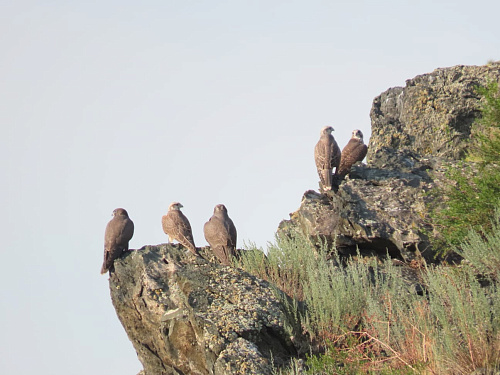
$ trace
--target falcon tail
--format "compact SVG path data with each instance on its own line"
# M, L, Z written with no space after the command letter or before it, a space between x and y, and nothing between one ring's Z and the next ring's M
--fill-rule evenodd
M189 246L184 246L187 247L190 252L197 256L201 256L200 255L197 248L193 245L189 244Z
M108 261L109 254L107 250L105 250L104 253L104 258L103 263L101 269L101 275L106 273L107 272L109 268Z
M105 274L108 270L105 265L104 263L101 269L101 274Z
M108 253L106 250L103 264L101 270L101 274L104 274L109 271L110 273L114 271L114 259L110 257L109 251Z
M232 249L226 246L214 246L216 247L211 247L212 251L223 265L231 265L232 253Z
M329 169L325 169L321 170L321 182L323 190L331 190L332 186L332 171Z

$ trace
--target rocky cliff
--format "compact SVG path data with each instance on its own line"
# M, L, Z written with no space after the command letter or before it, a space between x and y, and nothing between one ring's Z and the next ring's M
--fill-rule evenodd
M372 131L366 164L356 164L337 190L323 194L310 190L305 193L299 209L279 225L280 234L302 233L316 243L327 241L337 246L341 253L389 254L404 263L433 259L434 253L426 234L431 230L427 223L428 191L437 185L445 183L444 169L464 155L472 123L479 114L479 99L474 87L492 80L500 81L500 62L484 66L459 66L443 69L408 80L405 87L391 88L374 99L371 111ZM146 375L173 374L272 374L272 367L284 364L297 353L295 345L301 334L276 295L281 293L266 282L233 267L220 265L206 248L200 250L204 259L194 257L179 246L159 245L128 252L115 262L115 273L110 276L111 297L118 316L138 354Z
M313 242L327 241L336 244L338 249L345 254L354 254L358 251L369 253L386 254L407 262L433 259L435 254L426 235L433 230L428 224L427 204L431 198L425 193L439 185L447 183L444 172L447 165L456 163L464 154L470 134L472 124L479 114L479 97L475 90L478 85L484 85L491 81L500 81L500 62L480 66L458 66L442 69L407 80L405 87L391 88L374 99L371 111L372 133L368 148L367 163L353 167L350 174L336 192L329 192L326 196L310 190L305 193L299 209L290 215L290 219L280 223L279 231L284 234L298 232L310 237Z

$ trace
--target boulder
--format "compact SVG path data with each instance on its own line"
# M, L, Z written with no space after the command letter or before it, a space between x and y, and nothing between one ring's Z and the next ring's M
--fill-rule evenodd
M271 374L273 367L283 364L296 352L291 340L293 329L275 292L269 284L236 268L220 265L206 247L200 251L204 259L186 252L180 245L146 246L139 250L127 252L122 258L115 261L115 272L111 274L109 281L112 301L118 316L144 367L144 375L180 374Z

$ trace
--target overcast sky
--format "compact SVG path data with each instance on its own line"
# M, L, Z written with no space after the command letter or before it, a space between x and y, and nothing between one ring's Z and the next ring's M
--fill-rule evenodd
M202 229L217 203L224 203L237 228L239 247L251 241L262 247L272 240L279 222L299 207L303 191L319 188L312 152L322 126L333 125L340 148L346 144L353 129L362 129L367 143L370 135L369 113L373 99L387 88L405 85L405 80L438 68L456 65L481 65L500 58L499 1L473 1L250 1L51 1L0 0L0 84L1 222L3 246L0 277L0 374L135 375L142 367L116 315L109 296L107 275L100 275L104 230L114 208L125 207L136 226L131 248L166 242L160 220L171 202L180 201L192 226L197 247L206 245Z

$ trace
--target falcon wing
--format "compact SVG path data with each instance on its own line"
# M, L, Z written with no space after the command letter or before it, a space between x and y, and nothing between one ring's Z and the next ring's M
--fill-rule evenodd
M348 174L353 164L354 164L358 161L362 161L366 155L367 151L367 146L358 140L354 139L351 139L342 151L340 164L335 173L343 178L347 174Z
M182 212L178 211L178 215L176 217L178 232L178 241L192 252L197 254L196 248L193 237L192 233L192 229L188 219Z
M175 240L176 240L193 253L197 254L196 248L194 242L192 231L189 221L181 211L170 211L162 217L162 224L164 232L170 237Z
M113 269L114 260L120 257L123 253L123 251L128 250L128 244L133 235L134 229L133 223L129 218L124 219L117 217L115 217L107 224L105 232L105 238L104 261L101 270L101 274Z
M332 171L334 167L338 167L341 157L341 153L339 148L333 136L329 135L329 138L321 137L316 145L315 150L315 160L318 173L323 188L331 188L332 182Z
M230 263L230 259L231 251L228 245L231 241L227 226L218 217L212 216L209 220L204 226L204 232L205 238L210 245L212 250L216 256L222 263L227 265Z
M229 230L230 246L234 247L232 248L235 249L236 249L237 239L237 232L234 224L232 220L229 217L227 218Z

